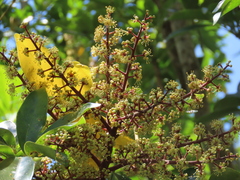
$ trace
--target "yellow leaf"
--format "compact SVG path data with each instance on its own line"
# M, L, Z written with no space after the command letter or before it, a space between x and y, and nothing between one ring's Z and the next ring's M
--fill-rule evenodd
M127 145L134 142L134 140L129 137L125 135L122 135L118 136L115 140L115 146L113 147L118 148L119 148Z
M49 50L41 45L40 51L35 51L37 50L35 46L31 40L26 38L22 42L20 39L20 34L15 34L14 37L15 37L20 65L28 81L32 83L35 89L38 89L45 86L48 95L53 96L60 96L53 88L57 85L59 87L63 87L66 83L62 79L58 78L54 78L49 81L48 76L53 72L52 68L49 63L45 59L46 56L52 64L54 61L50 54ZM85 92L89 90L92 85L91 73L89 67L83 65L76 61L73 62L74 67L68 67L66 71L64 72L64 76L67 77L69 73L72 73L77 85L75 88L80 91L83 96ZM40 52L44 54L44 56L39 56L42 58L39 60L37 60L36 53ZM44 71L44 77L39 76L37 72L40 70ZM71 89L68 87L62 88L63 92ZM26 52L26 47L28 49L28 53L23 53ZM82 82L83 80L85 83L82 87ZM40 44L36 43L37 46L40 47Z
M24 54L25 49L28 48L28 50L36 50L36 48L30 39L25 39L22 41L20 41L20 34L16 34L14 35L16 42L17 48L20 65L25 75L29 82L34 83L33 86L34 84L35 89L38 89L42 87L46 87L46 89L49 95L53 95L52 91L51 90L53 86L53 84L58 84L63 85L60 83L62 83L60 79L54 79L54 82L50 83L47 79L47 77L51 71L45 71L51 68L51 66L45 60L41 60L41 62L35 59L34 51L29 52L28 55ZM49 52L45 47L41 47L41 51L44 53L45 57L48 57L50 53ZM38 75L38 70L40 69L47 72L44 73L45 77L42 77Z
M92 158L89 158L87 163L89 163L87 164L95 168L95 170L97 170L98 172L99 168L98 166Z
M77 53L79 55L77 56L82 56L85 50L85 48L81 46L80 46Z
M91 124L95 124L96 122L100 122L100 121L99 117L96 117L92 112L90 113L85 116L84 116L87 123ZM103 118L105 119L104 116Z
M68 76L68 74L71 73L75 74L75 77L78 85L75 88L78 90L84 95L86 91L87 91L91 88L92 84L91 72L88 66L86 66L82 64L77 61L73 61L73 63L74 67L68 67L64 74L67 78ZM82 81L86 82L88 84L84 84L82 87ZM64 89L66 90L70 90L70 88L68 87Z
M120 148L121 146L125 146L135 141L126 135L120 135L115 139L115 143L114 147L116 148ZM96 122L100 122L100 119L93 114L94 113L89 113L85 118L87 123L91 124L95 124ZM100 133L99 131L96 135L97 139L98 138L100 137ZM106 120L106 119L104 116L103 118Z

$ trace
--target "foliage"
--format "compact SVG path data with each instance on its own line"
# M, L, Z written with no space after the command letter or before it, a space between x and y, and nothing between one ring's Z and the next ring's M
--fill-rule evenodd
M5 47L1 51L1 58L8 67L8 74L10 78L19 78L22 84L30 93L24 94L26 98L18 111L16 124L18 145L11 131L1 128L1 164L1 176L16 169L15 179L23 179L23 173L26 173L25 179L37 178L50 179L127 179L132 176L136 176L161 179L185 179L191 175L197 178L206 176L208 164L212 164L217 174L232 171L226 168L238 155L231 152L228 148L235 136L240 131L239 120L232 116L230 120L233 126L228 131L222 132L222 122L215 120L211 122L211 132L207 130L202 123L195 125L190 134L184 134L181 125L174 122L188 111L200 109L203 104L204 93L210 94L219 90L219 86L215 83L218 78L225 80L228 76L224 73L231 64L213 66L209 65L203 68L204 78L200 79L192 72L187 75L187 83L188 91L178 87L179 83L172 80L166 83L163 91L161 88L151 89L149 93L144 93L138 84L142 79L142 67L139 61L145 60L147 63L151 57L151 49L146 48L151 42L149 31L149 26L154 17L147 12L141 21L136 14L131 22L133 26L123 29L117 26L117 22L112 17L114 10L110 5L105 16L99 15L98 20L100 24L95 30L94 37L95 45L91 47L92 56L97 57L100 63L90 69L86 66L70 60L59 61L57 48L44 48L46 40L28 30L28 25L24 23L20 26L25 30L25 34L15 35L18 53L11 51L8 57ZM22 74L16 67L19 62L23 72ZM11 92L14 92L16 85L11 83ZM18 168L22 165L26 167L25 172ZM233 175L238 176L239 172L234 171ZM170 126L170 131L164 129Z
M213 17L214 24L218 21L220 17L231 11L236 8L240 5L240 2L236 0L221 0L216 7L213 12L214 13L218 11L220 8L221 10L221 11L215 14Z

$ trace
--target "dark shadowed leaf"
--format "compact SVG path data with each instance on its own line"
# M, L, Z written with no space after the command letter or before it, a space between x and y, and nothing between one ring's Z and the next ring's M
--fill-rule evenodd
M237 94L233 95L228 95L224 98L220 100L217 102L216 103L214 107L214 111L201 117L196 120L196 122L207 122L214 119L218 119L228 115L230 114L234 114L236 115L240 114L240 108L239 110L240 102L240 96Z
M11 157L7 158L1 161L0 164L0 180L1 180L1 170L6 168L7 167L12 163L15 158L16 157Z
M221 174L217 176L218 175L212 175L209 180L239 180L240 178L240 172L231 168L226 168L226 171Z
M189 31L194 30L201 28L203 28L208 26L210 25L200 24L195 24L197 25L193 25L187 26L171 33L171 35L170 33L166 39L167 41L175 37L176 36L177 36L184 33L189 33Z
M73 113L68 114L58 120L49 127L43 134L53 129L63 126L69 126L67 127L71 128L77 125L85 123L85 122L84 118L81 118L83 114L87 111L92 108L98 107L101 105L97 103L89 103L91 102L84 104L79 110Z
M43 156L47 156L53 159L66 166L68 166L68 160L67 156L63 153L60 153L53 149L47 146L42 145L34 143L34 142L29 141L25 143L24 148L25 153L30 156L38 157Z
M117 173L113 172L114 173L111 173L110 179L113 180L132 180L129 178L125 175L121 173Z
M27 141L31 141L35 142L39 136L43 126L45 125L46 120L48 97L46 92L45 89L40 89L30 93L23 103L19 111L18 111L16 123L17 125L17 134L19 143L21 148L23 149L24 147L24 143Z

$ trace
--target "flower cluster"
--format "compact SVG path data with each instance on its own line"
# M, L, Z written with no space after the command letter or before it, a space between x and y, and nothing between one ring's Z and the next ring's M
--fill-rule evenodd
M220 89L213 81L220 77L227 78L224 72L230 65L216 67L209 66L203 69L204 78L199 80L193 72L187 76L189 92L179 88L179 84L175 81L169 81L166 85L164 91L159 88L151 90L149 94L144 94L140 87L135 84L142 80L142 67L137 59L142 58L148 61L151 56L151 50L145 48L139 55L137 50L139 46L147 46L151 41L148 32L149 26L153 18L147 11L142 21L135 15L133 21L139 25L138 32L134 32L133 28L121 29L117 27L117 23L112 17L113 7L106 7L107 15L99 16L98 20L101 25L96 28L94 36L95 45L91 49L92 55L98 58L98 66L91 68L91 74L89 68L77 62L65 61L62 65L58 64L58 57L56 47L49 50L43 47L46 40L35 34L29 32L26 25L22 26L27 32L16 39L20 42L27 43L25 48L18 48L18 55L12 51L9 56L5 56L6 50L2 48L1 59L8 64L8 74L10 78L17 77L30 92L41 87L45 87L49 96L48 113L51 117L48 121L45 128L66 114L75 111L85 103L93 101L102 105L85 113L86 123L69 130L60 130L56 133L46 137L45 144L56 147L59 152L66 153L69 158L69 165L64 167L61 163L57 162L52 163L48 158L43 158L35 174L36 178L40 177L46 179L100 179L109 178L112 172L121 169L129 176L138 175L151 178L168 179L174 175L176 178L183 179L189 175L184 171L191 167L195 168L195 177L204 176L206 163L212 163L222 172L228 163L239 157L231 153L227 148L236 133L240 131L239 122L232 116L232 128L225 132L221 132L222 122L214 121L210 124L214 134L207 132L204 124L197 124L192 131L193 136L184 135L180 125L173 122L185 112L192 109L198 109L202 106L203 92L210 93L212 89ZM29 61L34 61L35 71L29 71L27 64L21 61L22 56L30 58ZM15 66L19 58L24 74L20 73ZM163 127L170 124L171 129L170 133L166 132ZM10 91L14 92L15 84L10 84ZM153 139L148 138L150 134ZM221 157L221 153L226 154Z

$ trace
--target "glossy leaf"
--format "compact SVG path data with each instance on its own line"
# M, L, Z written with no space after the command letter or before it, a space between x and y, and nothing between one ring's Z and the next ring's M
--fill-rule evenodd
M14 157L14 152L12 148L6 145L0 145L0 155L2 155L6 157Z
M68 158L64 153L60 153L53 149L47 146L42 145L38 144L29 141L25 143L24 148L25 153L30 156L36 157L43 156L47 156L53 159L53 160L57 160L60 164L61 163L66 166L68 165Z
M215 8L212 12L213 13L215 13L220 10L225 0L220 0Z
M6 129L10 131L13 135L15 138L17 134L16 129L16 124L14 122L10 121L2 121L4 122L0 123L0 128Z
M0 128L0 137L4 142L6 145L11 146L15 146L16 144L15 138L12 133L8 130L6 129Z
M18 139L20 146L23 151L24 143L28 141L32 141L35 142L41 133L41 131L44 125L45 125L46 119L47 110L48 98L46 91L43 89L39 89L39 90L31 92L27 98L26 98L19 111L18 111L16 123L17 125L17 131Z
M214 14L213 19L213 25L215 25L218 21L222 14L222 12L216 12L218 13Z
M222 12L222 16L229 12L240 5L240 1L238 0L225 0L222 6L222 10L223 8Z
M213 17L213 24L216 24L217 22L220 18L240 5L240 1L238 0L221 0L217 5L215 9L214 8L213 13L215 13ZM220 12L216 12L218 11L220 10Z
M0 171L0 180L31 180L34 172L35 163L32 159L31 157L16 157L11 163L10 165ZM8 160L11 161L11 159Z
M83 106L79 108L79 110L73 113L68 114L58 120L49 127L43 134L53 129L58 128L62 126L67 126L71 128L77 125L85 123L85 120L80 118L82 117L81 116L87 111L92 108L98 107L101 105L97 103L89 103L91 102L84 104Z
M15 157L11 156L13 157L9 157L5 159L0 162L0 180L1 180L1 170L6 168L14 161Z
M231 168L226 168L226 171L219 175L212 175L209 180L221 180L219 179L224 180L229 180L227 179L232 180L239 180L240 178L240 171L235 170Z
M113 180L132 180L125 175L120 173L116 173L115 172L111 173L110 179Z

